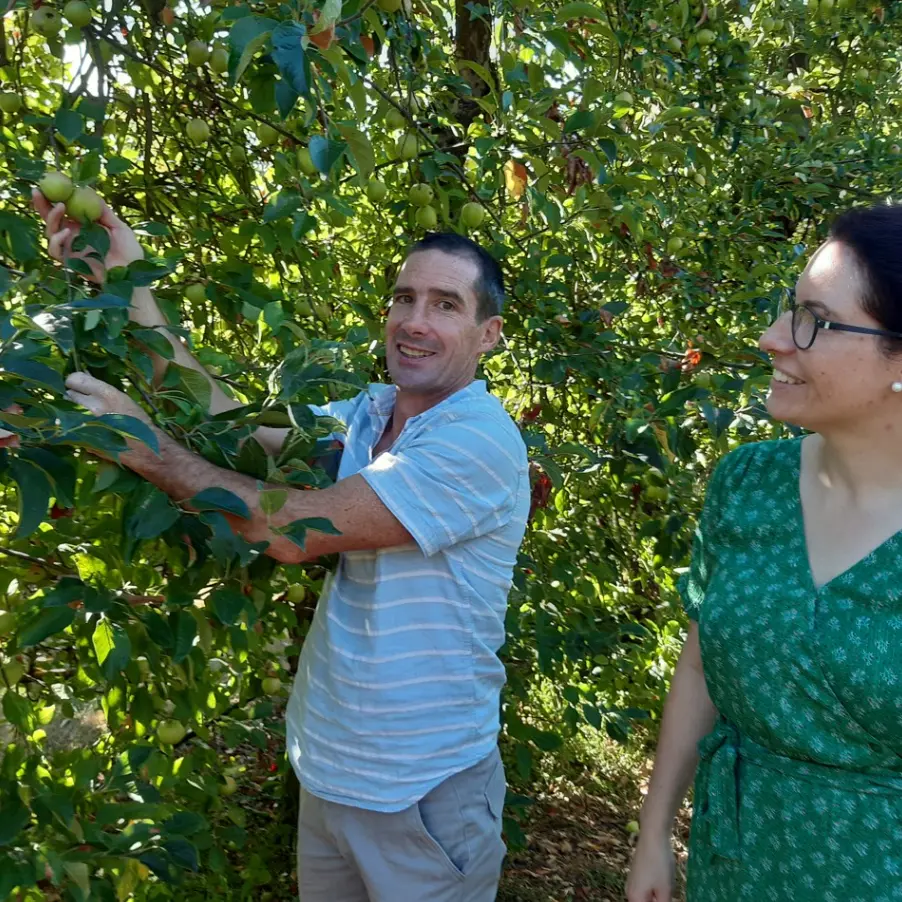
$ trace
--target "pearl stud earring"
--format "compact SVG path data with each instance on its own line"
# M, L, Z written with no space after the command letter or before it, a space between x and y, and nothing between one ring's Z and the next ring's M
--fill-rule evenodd
M898 381L893 382L891 388L894 393L898 393L902 392L902 382Z

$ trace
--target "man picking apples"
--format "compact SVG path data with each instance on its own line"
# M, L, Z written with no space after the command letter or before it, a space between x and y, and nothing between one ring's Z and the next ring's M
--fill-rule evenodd
M489 902L495 898L505 847L500 834L506 782L497 746L500 692L505 676L497 652L503 642L507 596L530 505L526 451L514 423L476 375L478 360L500 340L503 285L498 263L474 243L460 236L433 234L413 246L400 270L385 328L386 358L393 385L372 385L355 398L319 408L348 426L336 485L318 492L293 491L278 515L265 516L255 479L209 464L157 430L160 456L136 442L120 461L181 502L210 487L224 487L244 499L251 511L250 519L231 518L232 527L250 541L269 541L268 554L283 562L298 562L339 551L339 565L323 590L303 651L288 708L287 751L301 784L298 854L299 889L304 902ZM83 372L68 378L69 395L93 412L147 416L127 395ZM60 260L69 255L78 226L36 191L34 203L46 222L50 254ZM105 204L99 221L111 235L106 267L126 264L144 255L132 231ZM305 552L271 529L305 517L328 517L341 535L309 532ZM165 322L148 288L138 288L132 299L132 319L165 330ZM263 427L254 435L271 453L276 453L288 431ZM209 375L213 414L237 406ZM181 342L169 335L177 362L204 372ZM103 280L102 266L94 262L94 279ZM167 362L157 359L158 376Z

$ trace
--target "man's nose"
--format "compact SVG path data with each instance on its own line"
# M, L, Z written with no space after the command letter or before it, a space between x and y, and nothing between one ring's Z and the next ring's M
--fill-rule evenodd
M403 329L412 334L423 334L428 328L427 312L425 306L421 304L413 304L406 309L403 321Z

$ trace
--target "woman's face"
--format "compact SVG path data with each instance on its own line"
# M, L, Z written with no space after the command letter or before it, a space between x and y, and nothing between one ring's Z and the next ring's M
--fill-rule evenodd
M902 395L892 392L892 383L902 379L902 357L887 357L881 349L881 339L877 336L819 329L813 345L807 351L796 348L791 335L791 314L785 312L760 338L759 347L772 356L774 371L766 406L773 418L819 432L860 428L881 418L892 424L902 413ZM859 303L863 290L863 281L853 253L840 242L829 240L815 252L796 284L796 302L810 307L820 319L877 329L885 328L864 312Z

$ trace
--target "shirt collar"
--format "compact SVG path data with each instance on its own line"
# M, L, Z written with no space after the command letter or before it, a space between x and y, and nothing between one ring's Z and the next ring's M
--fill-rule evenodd
M373 415L383 417L390 416L394 409L397 388L394 384L372 383L368 385L367 393L370 399L370 410ZM487 387L484 380L473 380L473 381L433 407L416 416L410 418L409 421L415 421L425 415L476 396L487 394Z

